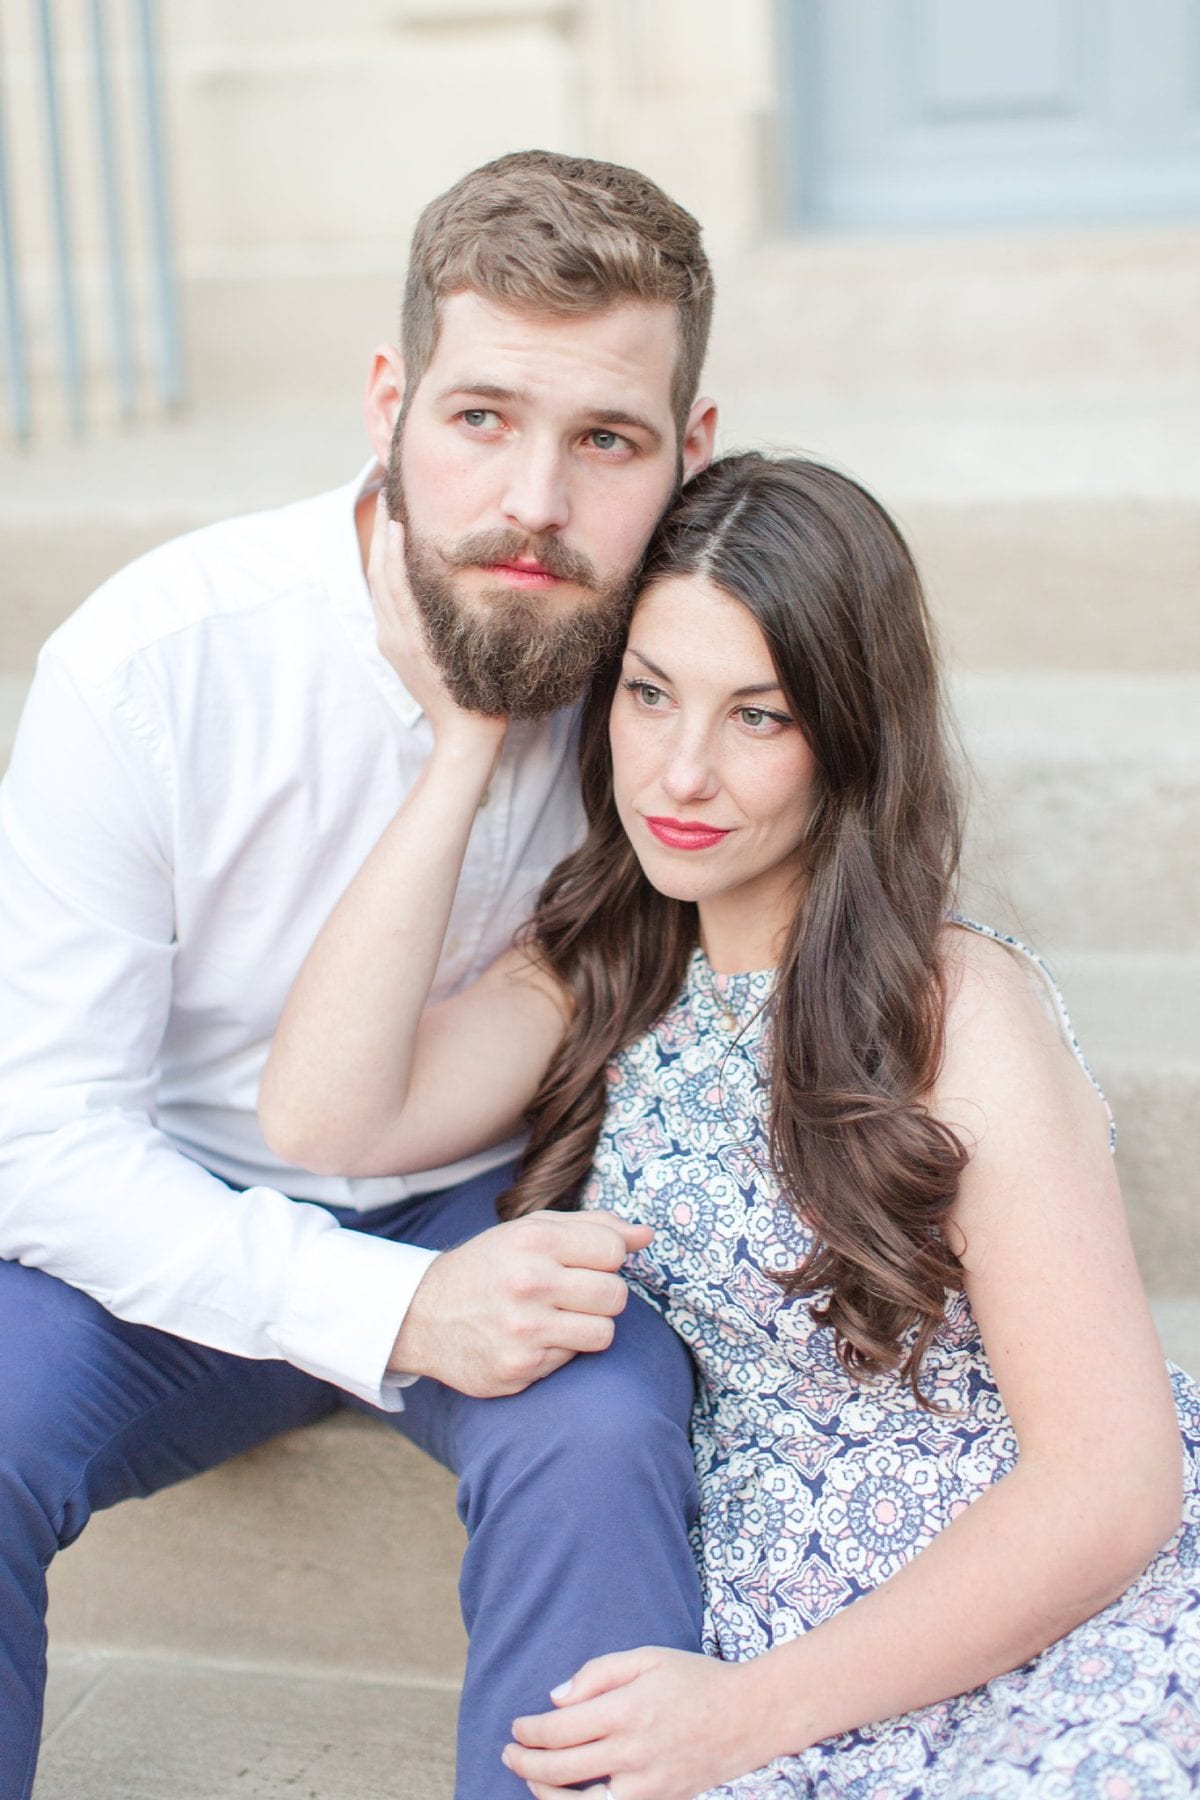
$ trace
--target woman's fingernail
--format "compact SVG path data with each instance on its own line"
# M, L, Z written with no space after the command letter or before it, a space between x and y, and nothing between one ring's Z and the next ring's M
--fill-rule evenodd
M512 1768L512 1745L505 1747L501 1754L501 1759L505 1766Z
M573 1685L573 1681L569 1680L558 1685L550 1691L550 1697L554 1700L558 1701L566 1698L569 1694Z

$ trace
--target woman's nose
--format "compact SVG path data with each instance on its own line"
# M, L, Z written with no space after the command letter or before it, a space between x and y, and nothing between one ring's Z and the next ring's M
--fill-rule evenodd
M671 743L661 774L661 784L668 797L680 804L692 803L711 798L719 791L719 782L708 742L703 735L681 733Z

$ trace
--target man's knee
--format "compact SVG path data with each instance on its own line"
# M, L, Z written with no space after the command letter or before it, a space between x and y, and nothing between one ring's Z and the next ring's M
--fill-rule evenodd
M539 1386L542 1393L532 1396L558 1427L575 1436L583 1424L594 1441L632 1449L641 1442L652 1445L663 1431L688 1431L696 1376L689 1352L658 1311L632 1292L624 1312L616 1319L613 1344L603 1354L579 1356Z
M41 1271L0 1260L0 1315L5 1320L0 1342L0 1535L17 1530L16 1514L23 1514L26 1527L68 1536L64 1514L68 1496L80 1480L82 1469L71 1458L65 1415L71 1397L86 1406L89 1382L102 1390L106 1377L102 1359L88 1353L95 1302Z
M632 1294L608 1351L577 1357L550 1376L512 1397L464 1403L458 1423L458 1466L469 1508L498 1487L565 1484L581 1503L587 1493L611 1495L619 1487L664 1486L685 1494L693 1486L688 1432L695 1373L686 1347L654 1309Z

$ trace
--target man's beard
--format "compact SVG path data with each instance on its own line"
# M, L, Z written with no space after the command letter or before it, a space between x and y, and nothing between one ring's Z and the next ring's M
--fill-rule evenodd
M389 512L404 525L406 570L411 593L421 616L426 642L453 699L465 709L492 716L537 720L572 702L581 694L595 669L622 641L631 608L637 570L605 581L583 554L559 542L552 534L532 537L510 528L477 533L441 548L420 537L406 515L395 447L385 489ZM583 589L586 598L565 612L553 598L500 586L485 590L474 603L456 595L450 572L460 568L478 568L522 558L535 558L544 570Z

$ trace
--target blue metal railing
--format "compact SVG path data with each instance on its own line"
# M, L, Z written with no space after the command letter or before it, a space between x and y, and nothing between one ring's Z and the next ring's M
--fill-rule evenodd
M118 415L124 423L135 417L142 370L152 383L157 405L169 411L180 407L184 397L177 289L169 218L155 0L82 0L87 10L87 58L103 238L102 256L108 299L111 374ZM29 0L42 130L41 152L47 187L57 321L55 368L61 379L66 416L75 433L87 425L87 378L78 299L80 268L72 226L72 168L63 127L64 91L55 28L61 21L61 0ZM9 430L17 443L27 443L35 432L27 281L14 207L15 193L27 199L34 185L23 173L37 153L37 145L14 142L5 93L4 44L0 40L0 296ZM131 247L127 186L141 185L146 242L136 253ZM134 168L122 168L117 126L122 104L134 114ZM134 277L150 279L150 318L142 325L132 300ZM114 75L114 38L130 74L134 99L131 105ZM139 359L139 334L154 340Z

